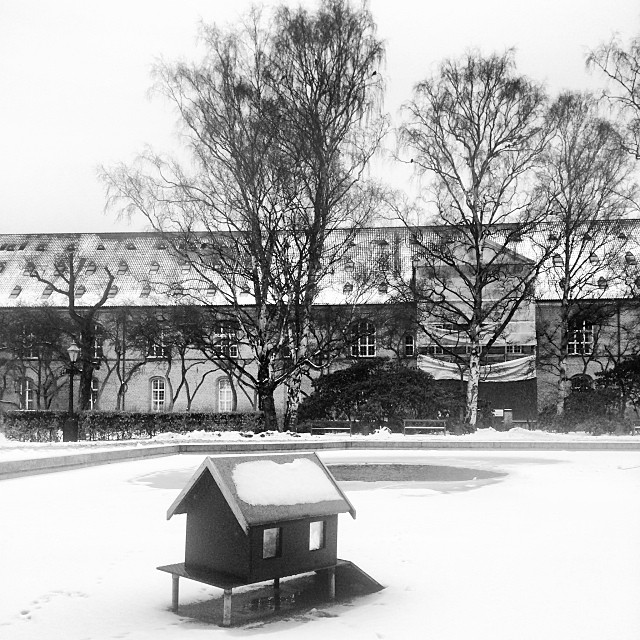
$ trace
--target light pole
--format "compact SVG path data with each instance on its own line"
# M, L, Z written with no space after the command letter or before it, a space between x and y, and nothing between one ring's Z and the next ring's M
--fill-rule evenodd
M75 363L81 350L74 341L67 349L69 360L69 365L67 372L69 375L69 388L68 415L63 430L63 441L78 441L78 427L75 419L74 412L73 398L74 394L74 375L78 370Z

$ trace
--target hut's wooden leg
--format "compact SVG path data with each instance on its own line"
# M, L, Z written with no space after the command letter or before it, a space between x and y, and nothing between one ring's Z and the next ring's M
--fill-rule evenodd
M179 576L174 574L172 576L172 609L174 612L178 612L179 592Z
M328 596L330 600L335 600L335 567L332 567L327 570L328 588Z
M222 626L230 626L231 622L231 603L232 589L225 589L223 599L223 619Z
M275 577L273 586L274 588L274 604L276 609L279 609L280 607L281 602L280 598L281 594L280 589L280 579Z

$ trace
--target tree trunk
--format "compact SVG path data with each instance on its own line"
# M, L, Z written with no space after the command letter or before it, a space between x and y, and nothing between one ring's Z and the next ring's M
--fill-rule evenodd
M297 369L287 382L287 399L284 426L284 431L296 431L298 422L298 412L300 401L302 378L302 369Z
M258 389L259 401L259 406L263 412L265 421L264 426L266 431L280 431L279 427L277 423L277 418L274 398L272 389Z
M561 418L564 414L565 410L565 403L567 392L566 388L567 372L567 359L566 354L560 355L559 364L559 373L557 387L556 416Z
M469 362L469 366L466 396L465 424L475 427L477 420L478 394L479 389L480 367L480 344L472 344Z

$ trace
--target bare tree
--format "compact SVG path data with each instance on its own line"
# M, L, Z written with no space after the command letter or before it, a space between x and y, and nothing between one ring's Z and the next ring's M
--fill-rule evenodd
M80 349L78 362L80 370L79 379L79 410L86 410L90 408L92 379L98 363L95 352L99 312L107 301L115 278L107 266L103 266L98 269L95 264L80 253L75 243L71 241L64 252L53 257L45 252L37 252L26 258L25 271L29 271L31 277L44 284L50 291L63 296L68 316L73 326L71 336ZM82 283L81 274L90 261L95 269L92 285L95 289L87 295L93 297L94 303L83 303L82 299L87 289ZM70 436L77 440L77 424L75 424L76 433Z
M423 230L405 210L400 214L412 232L414 276L409 282L400 272L395 275L400 299L413 299L418 303L421 328L433 343L442 343L443 331L463 337L466 348L451 353L467 375L465 422L476 424L480 365L495 341L503 334L518 310L532 295L532 286L544 256L526 259L518 255L519 243L545 219L547 211L533 187L533 172L542 155L548 137L544 121L545 95L541 87L516 73L512 51L500 55L484 56L472 51L464 59L444 61L435 76L417 85L414 97L404 108L405 120L400 130L400 139L418 173L430 179L425 198L432 214L431 230Z
M562 416L567 392L567 358L569 354L581 356L587 364L596 354L594 343L601 328L615 311L615 306L608 302L612 291L624 289L629 232L620 221L632 210L635 187L632 180L632 165L622 143L622 136L613 123L602 117L596 100L591 94L568 92L559 96L550 108L549 121L554 133L547 152L545 165L539 174L540 183L553 212L551 225L544 230L548 237L539 240L556 246L553 256L545 268L546 296L559 299L558 315L541 325L544 342L540 356L542 365L553 369L558 377L556 413Z
M624 133L620 139L623 148L636 159L640 159L640 37L633 37L626 48L615 38L591 51L587 58L587 67L601 72L609 82L609 87L603 91L603 95L615 108L624 123Z
M125 213L142 213L155 229L164 233L174 252L194 270L180 287L185 296L214 307L237 327L244 357L227 362L236 377L255 387L268 429L277 428L273 391L290 380L290 404L298 406L300 377L313 360L308 340L311 309L324 281L374 207L375 191L366 187L361 173L379 141L382 129L372 118L380 88L375 78L383 50L368 11L353 9L343 0L326 0L316 12L278 10L272 28L265 29L260 15L254 11L239 29L224 32L213 26L203 32L209 55L197 65L163 65L158 69L159 89L177 106L197 168L189 174L176 163L148 154L139 168L122 166L104 173L111 205L122 202ZM290 410L291 426L295 424L296 409ZM328 240L338 229L341 237Z

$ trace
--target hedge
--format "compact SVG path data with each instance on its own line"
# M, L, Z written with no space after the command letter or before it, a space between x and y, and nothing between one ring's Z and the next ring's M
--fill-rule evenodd
M117 412L85 412L77 414L80 439L95 440L113 440L150 437L160 433L171 432L183 434L198 430L207 431L248 431L259 432L264 430L264 421L263 414L259 412L249 413L139 413ZM64 422L68 416L67 412L53 411L13 411L2 415L2 427L7 438L21 441L42 442L61 440Z

